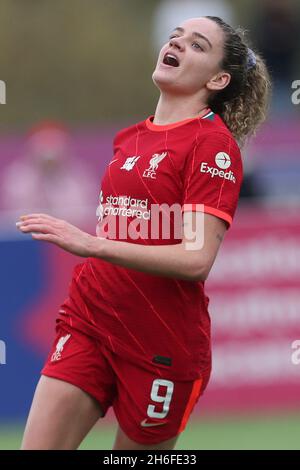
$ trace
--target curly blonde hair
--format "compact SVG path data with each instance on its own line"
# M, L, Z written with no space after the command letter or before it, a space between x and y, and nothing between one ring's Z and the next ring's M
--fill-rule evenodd
M269 105L272 86L270 76L265 63L261 56L250 49L245 37L245 31L240 28L236 30L226 23L219 17L207 16L207 18L213 21L219 25L223 32L225 37L224 44L224 56L220 67L231 75L231 80L227 87L221 91L211 95L209 99L208 104L215 113L219 114L240 145L243 146L248 139L255 134L256 130L266 120Z

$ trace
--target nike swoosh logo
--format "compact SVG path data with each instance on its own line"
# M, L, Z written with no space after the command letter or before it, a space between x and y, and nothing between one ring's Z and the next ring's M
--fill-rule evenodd
M114 162L118 161L118 159L114 159L116 160L112 160L109 164L110 165Z
M159 422L155 423L147 422L147 419L145 419L140 423L142 427L149 427L158 426L166 424L166 422Z

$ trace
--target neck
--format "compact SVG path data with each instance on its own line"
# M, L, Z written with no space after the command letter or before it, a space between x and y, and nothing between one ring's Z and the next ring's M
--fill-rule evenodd
M206 114L208 107L205 103L200 100L195 100L195 96L175 96L169 95L167 96L162 93L160 96L156 109L153 121L154 124L161 125L165 125L191 118L200 117Z

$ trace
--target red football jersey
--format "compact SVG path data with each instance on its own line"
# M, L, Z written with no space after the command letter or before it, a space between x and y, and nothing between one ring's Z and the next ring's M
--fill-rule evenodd
M182 210L200 210L220 218L230 225L236 209L242 178L242 163L239 147L220 117L209 111L204 117L191 119L164 126L154 125L152 116L146 120L123 130L116 135L112 160L107 168L102 182L97 213L99 222L97 234L103 236L104 231L109 238L147 245L175 244L182 241L176 232L177 216L167 210L171 205ZM100 339L113 351L133 361L139 361L142 367L153 367L155 363L159 372L166 368L170 377L193 380L209 370L211 365L210 324L208 309L208 299L204 291L204 282L195 282L158 276L126 268L95 258L89 258L75 268L68 297L60 312L60 318L78 329ZM155 213L155 207L163 204L165 217L158 218L152 232L149 228ZM170 221L170 234L162 225Z

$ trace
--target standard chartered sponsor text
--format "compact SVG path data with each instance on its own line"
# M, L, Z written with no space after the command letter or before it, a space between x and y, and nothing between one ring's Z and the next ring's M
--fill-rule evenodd
M143 200L130 197L131 196L108 196L106 199L106 204L103 211L104 216L110 215L128 217L133 217L142 218L146 220L150 220L150 210L147 210L148 206L148 199Z

